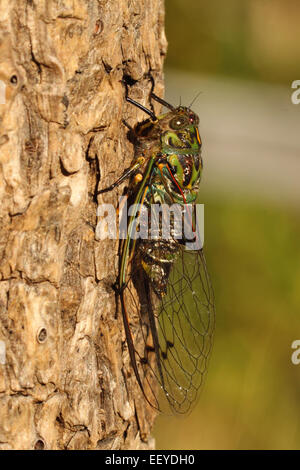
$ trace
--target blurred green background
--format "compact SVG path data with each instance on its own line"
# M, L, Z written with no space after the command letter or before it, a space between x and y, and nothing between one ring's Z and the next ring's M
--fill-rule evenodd
M300 78L299 43L300 1L286 0L233 0L221 1L166 0L166 32L169 45L166 63L166 99L177 105L180 97L183 104L188 105L200 90L200 95L193 107L200 117L200 131L203 142L204 171L199 202L205 203L205 246L207 261L215 291L217 320L213 352L206 381L195 409L188 417L179 418L162 415L158 418L154 432L158 449L300 449L300 367L291 362L292 342L300 337L300 106L291 103L291 82Z

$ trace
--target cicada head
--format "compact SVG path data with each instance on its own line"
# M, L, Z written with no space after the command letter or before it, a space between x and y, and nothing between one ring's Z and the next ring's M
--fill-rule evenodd
M198 128L199 122L199 118L193 111L186 107L181 106L160 117L159 122L161 129L161 139L162 153L169 154L174 152L179 154L184 153L198 153L201 148L201 141Z

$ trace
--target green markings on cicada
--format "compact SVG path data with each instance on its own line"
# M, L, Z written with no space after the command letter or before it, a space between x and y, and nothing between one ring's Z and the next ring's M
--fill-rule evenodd
M175 108L153 93L154 81L150 97L167 107L169 111L159 116L127 96L128 92L126 85L126 100L146 112L150 118L130 129L131 140L135 147L135 155L131 165L115 183L98 193L103 193L116 187L130 177L127 195L128 204L134 204L134 209L127 218L127 238L120 242L120 258L118 286L126 338L132 367L137 381L148 403L161 411L166 404L177 413L187 413L195 402L206 372L211 349L214 326L214 299L202 249L188 251L185 236L178 237L174 225L174 217L170 218L170 235L165 239L162 228L166 220L166 207L170 209L175 203L188 215L187 219L194 234L194 211L203 167L201 155L202 144L198 128L199 118L190 108L182 106ZM149 229L156 225L155 237L143 239L134 236L143 223L141 207L148 210ZM162 209L158 219L151 219L152 209L157 206Z

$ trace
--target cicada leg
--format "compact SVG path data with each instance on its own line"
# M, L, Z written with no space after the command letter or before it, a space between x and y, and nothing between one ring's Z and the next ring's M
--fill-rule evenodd
M149 75L150 80L152 85L150 95L150 97L164 106L173 111L176 109L176 108L169 103L163 99L157 96L154 92L155 83L153 78L152 75ZM151 106L152 108L152 105Z
M123 85L124 83L125 89L125 97L126 101L130 103L143 111L150 116L150 117L153 122L157 122L159 120L158 119L154 112L152 104L151 105L151 110L147 108L138 102L134 100L128 96L128 86L125 80L122 80ZM158 102L172 111L175 111L176 108L166 101L155 94L153 90L155 85L152 75L149 76L152 85L150 95L151 98Z
M116 187L118 186L124 181L132 176L140 167L145 161L145 157L139 157L136 161L130 168L126 169L122 176L116 180L113 184L108 187L98 191L97 194L101 194L112 190Z
M157 118L154 112L150 110L141 104L134 100L128 96L128 86L125 80L122 80L123 85L124 83L125 89L126 90L125 97L126 101L130 103L143 111L150 116L151 120L154 122L158 121L157 120Z

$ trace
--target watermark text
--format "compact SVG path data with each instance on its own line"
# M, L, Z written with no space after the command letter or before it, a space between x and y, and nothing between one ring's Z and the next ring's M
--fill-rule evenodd
M294 80L292 83L291 88L295 89L296 90L292 93L291 98L292 103L296 105L300 103L300 80Z
M112 204L100 204L97 209L98 222L96 229L96 237L98 240L111 239L125 239L128 237L133 240L143 239L144 240L177 240L184 244L186 249L193 250L198 250L203 247L204 239L204 204L188 204L184 205L175 203L171 205L165 204L152 204L149 206L142 204L134 204L127 207L127 197L120 197L117 212Z

